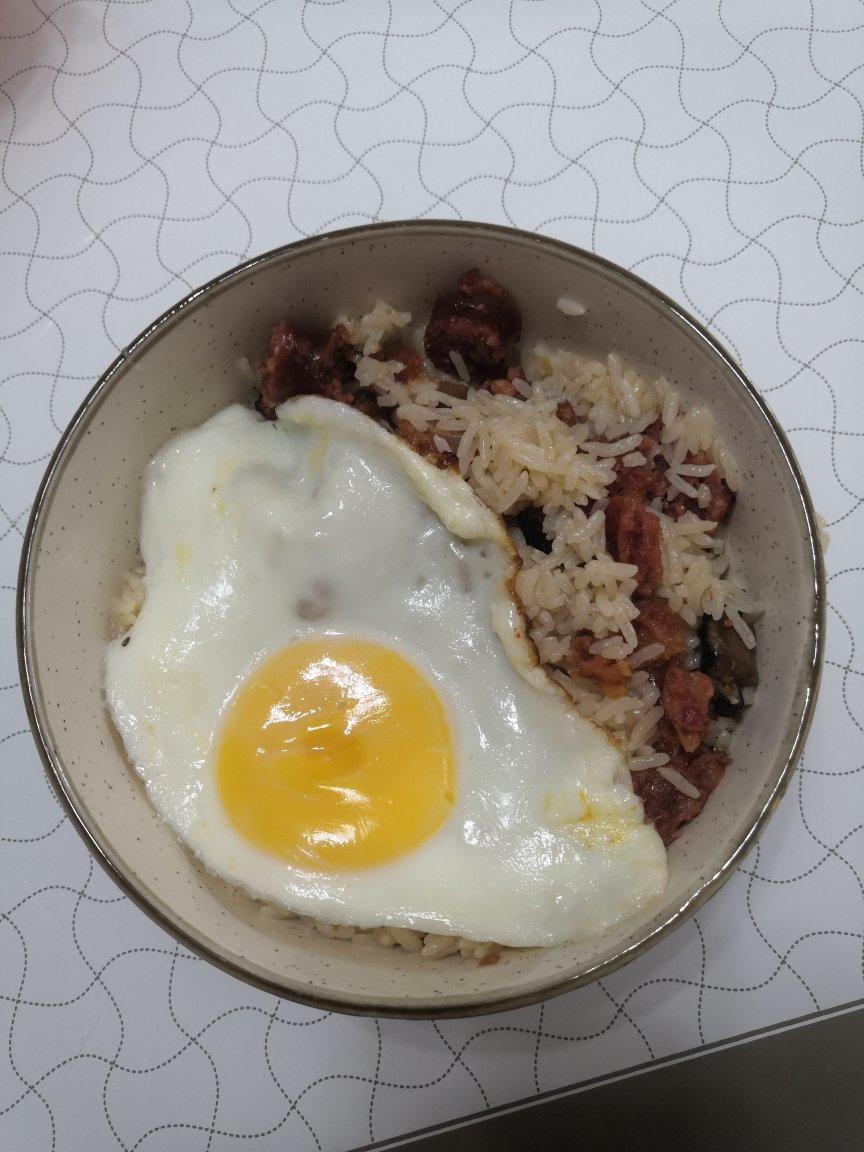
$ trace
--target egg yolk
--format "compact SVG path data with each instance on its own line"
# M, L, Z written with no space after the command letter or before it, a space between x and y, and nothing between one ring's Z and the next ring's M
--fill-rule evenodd
M217 785L222 804L237 832L260 849L306 869L350 870L374 866L402 857L426 841L443 823L454 802L454 761L452 737L442 703L428 680L400 655L380 645L357 639L325 637L291 644L260 664L240 690L226 716L217 753Z

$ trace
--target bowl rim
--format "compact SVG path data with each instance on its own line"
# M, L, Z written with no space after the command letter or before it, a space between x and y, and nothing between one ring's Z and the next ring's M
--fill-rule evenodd
M816 513L804 478L786 434L750 380L714 336L674 300L645 280L604 257L552 237L507 226L463 220L409 219L355 226L303 238L256 255L199 286L160 315L123 349L85 396L56 445L36 493L24 535L19 570L15 612L18 665L29 725L48 779L77 832L108 875L149 918L192 953L259 990L320 1010L354 1015L423 1020L468 1017L525 1007L567 992L609 974L648 950L691 916L722 886L750 849L785 792L810 728L823 665L826 604L826 579ZM256 269L302 255L305 251L377 235L442 233L449 232L466 237L487 236L592 265L652 299L713 356L744 396L754 404L771 434L771 449L780 456L789 470L804 517L808 555L812 568L808 645L801 659L807 678L804 700L787 754L766 799L724 863L659 924L618 953L574 975L564 975L537 989L451 1003L426 1000L416 1007L334 997L285 986L252 965L245 966L217 950L216 944L184 922L124 864L122 857L98 831L74 785L51 738L39 684L32 665L30 610L41 519L51 502L67 460L104 397L112 390L120 371L149 341L181 316Z

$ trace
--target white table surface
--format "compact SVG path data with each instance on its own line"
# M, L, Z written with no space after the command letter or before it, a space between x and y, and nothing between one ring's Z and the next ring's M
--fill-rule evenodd
M854 0L620 2L322 0L318 3L6 0L0 9L0 292L0 595L3 607L0 687L0 1148L13 1150L345 1149L861 997L864 895L864 664L855 646L862 627L864 248L864 5ZM402 1024L319 1014L259 993L191 957L125 900L95 866L49 790L26 728L13 645L13 596L21 537L35 488L62 427L118 348L190 288L251 255L303 235L366 221L413 216L455 216L513 223L592 248L655 282L705 321L740 359L787 428L831 533L827 664L814 728L793 785L746 865L696 918L623 972L539 1008L465 1022Z

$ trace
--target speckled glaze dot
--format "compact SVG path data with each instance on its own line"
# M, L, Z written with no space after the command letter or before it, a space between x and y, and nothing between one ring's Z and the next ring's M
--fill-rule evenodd
M109 370L70 427L48 469L25 542L26 567L21 601L22 671L37 742L51 777L94 852L137 903L184 943L232 973L280 994L332 1009L402 1016L459 1015L522 1006L602 975L648 947L712 893L751 842L788 780L808 724L821 660L824 582L810 503L790 450L766 410L729 358L695 324L646 285L604 261L555 241L485 225L415 222L377 226L302 242L244 265L176 308ZM103 708L102 663L110 598L136 557L141 476L150 457L177 431L197 425L229 403L249 399L236 365L239 355L256 363L273 321L292 311L311 323L330 324L338 312L361 313L380 297L422 318L437 290L475 264L512 288L523 311L525 345L540 339L601 356L614 349L649 373L667 375L688 398L707 400L748 478L729 531L740 567L765 609L758 629L761 686L733 741L736 767L670 853L670 883L662 906L592 942L544 950L504 952L499 963L482 968L458 957L429 962L399 949L362 949L320 936L304 923L263 918L256 903L205 873L153 811ZM588 307L584 317L565 317L555 306L561 295L576 297Z

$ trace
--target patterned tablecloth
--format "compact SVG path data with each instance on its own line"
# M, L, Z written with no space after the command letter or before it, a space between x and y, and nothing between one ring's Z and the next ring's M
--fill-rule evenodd
M283 1149L343 1150L862 996L864 666L855 646L862 624L864 251L864 6L856 0L542 2L469 0L172 3L168 0L7 0L0 9L0 114L2 118L0 390L0 594L3 606L0 694L0 1145L5 1149ZM657 283L704 321L735 353L786 426L830 531L828 657L815 725L792 787L748 862L698 916L649 954L606 980L545 1005L498 1017L440 1024L381 1022L322 1014L262 995L190 956L125 900L97 868L53 798L32 746L17 685L12 615L18 553L32 495L61 429L104 366L147 322L191 288L250 255L304 235L370 220L415 216L462 217L507 222L590 247Z

